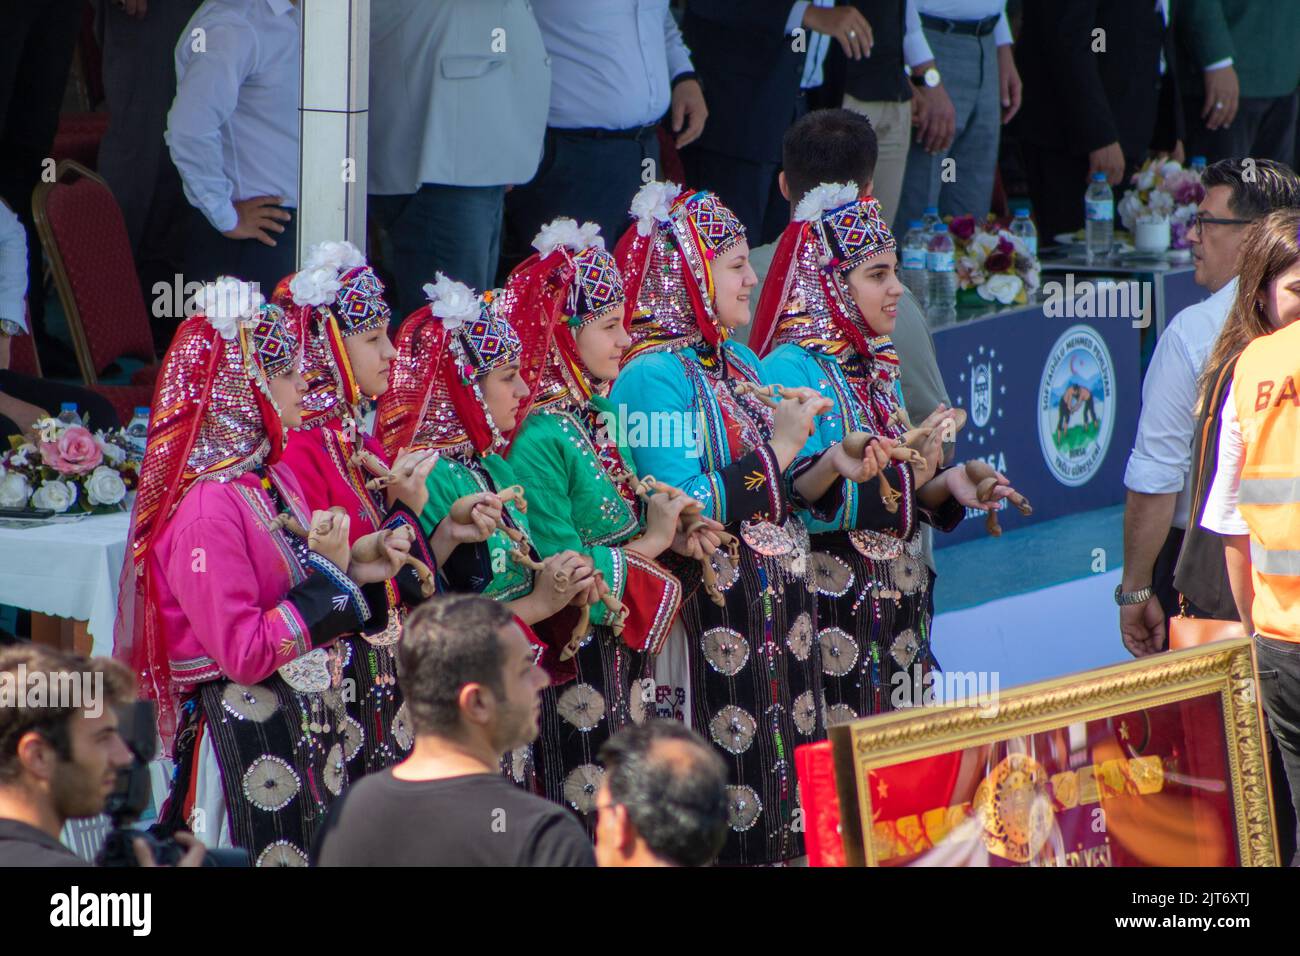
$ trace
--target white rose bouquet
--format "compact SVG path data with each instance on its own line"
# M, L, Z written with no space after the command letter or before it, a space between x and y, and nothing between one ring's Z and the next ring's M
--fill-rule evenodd
M139 463L130 459L128 442L124 429L92 432L82 426L68 425L51 417L36 422L37 441L33 443L20 436L9 437L10 450L0 454L0 508L19 509L49 509L59 514L110 513L129 508L138 480Z
M1164 219L1170 222L1171 247L1177 249L1189 247L1188 233L1191 219L1205 193L1198 173L1185 169L1176 161L1161 159L1150 159L1130 179L1131 188L1119 202L1117 210L1124 227L1132 233L1139 219Z

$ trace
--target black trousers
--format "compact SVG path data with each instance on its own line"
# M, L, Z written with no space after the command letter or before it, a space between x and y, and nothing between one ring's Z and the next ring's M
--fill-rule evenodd
M47 379L31 377L11 370L0 370L0 392L43 409L53 415L58 415L61 404L71 402L76 404L80 415L91 429L114 428L121 424L113 405L109 400L83 387ZM6 440L8 436L18 433L18 425L0 414L0 441Z
M31 217L32 193L41 176L45 159L50 156L72 61L84 0L0 0L0 194L22 221L27 232L30 290L41 290L41 248ZM43 295L33 294L29 299L34 328L43 332Z
M531 182L506 193L505 229L499 275L509 271L532 252L531 243L541 226L560 216L598 223L608 249L612 250L631 223L629 211L633 197L644 183L664 177L659 167L661 157L656 130L648 127L638 135L622 134L595 135L589 132L547 128L541 165Z
M1239 100L1238 112L1229 127L1210 131L1199 116L1204 106L1203 99L1185 99L1184 104L1190 127L1187 152L1189 156L1204 155L1210 163L1225 158L1254 157L1272 159L1294 167L1297 126L1297 110L1300 99L1294 90L1289 95L1275 98L1244 97Z
M1284 775L1281 781L1274 772L1275 809L1283 782L1289 786L1292 814L1289 820L1278 813L1279 840L1284 852L1291 850L1289 865L1300 866L1300 855L1295 849L1300 840L1300 833L1296 833L1296 822L1300 817L1300 643L1276 640L1256 635L1254 639L1256 651L1261 702Z
M185 282L207 282L224 275L259 284L262 295L269 300L278 281L294 271L296 263L296 231L297 209L288 209L292 217L284 226L284 232L275 235L276 247L268 246L256 239L232 240L218 232L197 209L190 207L190 228L186 257Z

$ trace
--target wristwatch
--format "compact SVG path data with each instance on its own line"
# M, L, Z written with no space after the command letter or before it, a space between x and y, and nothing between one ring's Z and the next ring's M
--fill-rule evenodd
M1150 599L1153 595L1153 591L1150 586L1144 587L1134 591L1124 593L1121 589L1121 585L1117 585L1114 594L1114 598L1117 605L1122 606L1134 605L1144 603Z
M26 329L20 324L12 320L4 319L0 319L0 334L6 335L12 337L18 337L26 334Z
M922 74L913 74L911 77L912 84L918 87L934 88L940 85L941 79L940 73L934 66L927 68Z

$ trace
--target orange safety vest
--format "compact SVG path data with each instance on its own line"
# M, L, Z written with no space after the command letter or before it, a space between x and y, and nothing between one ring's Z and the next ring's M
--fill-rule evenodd
M1251 529L1250 547L1254 593L1252 614L1255 631L1266 637L1300 643L1300 323L1295 323L1252 342L1242 353L1235 369L1233 392L1244 448L1238 509Z

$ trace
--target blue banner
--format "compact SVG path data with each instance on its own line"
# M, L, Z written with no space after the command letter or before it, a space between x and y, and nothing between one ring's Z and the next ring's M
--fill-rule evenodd
M1042 304L935 331L934 338L939 365L952 403L968 412L967 426L958 434L955 462L981 458L1009 477L1013 486L1028 497L1035 511L1027 518L1010 506L999 513L999 521L1007 531L1070 514L1122 503L1124 499L1123 473L1133 444L1140 405L1140 364L1141 332L1130 318L1050 317ZM988 534L980 512L973 510L952 534L935 534L935 547L970 540Z

